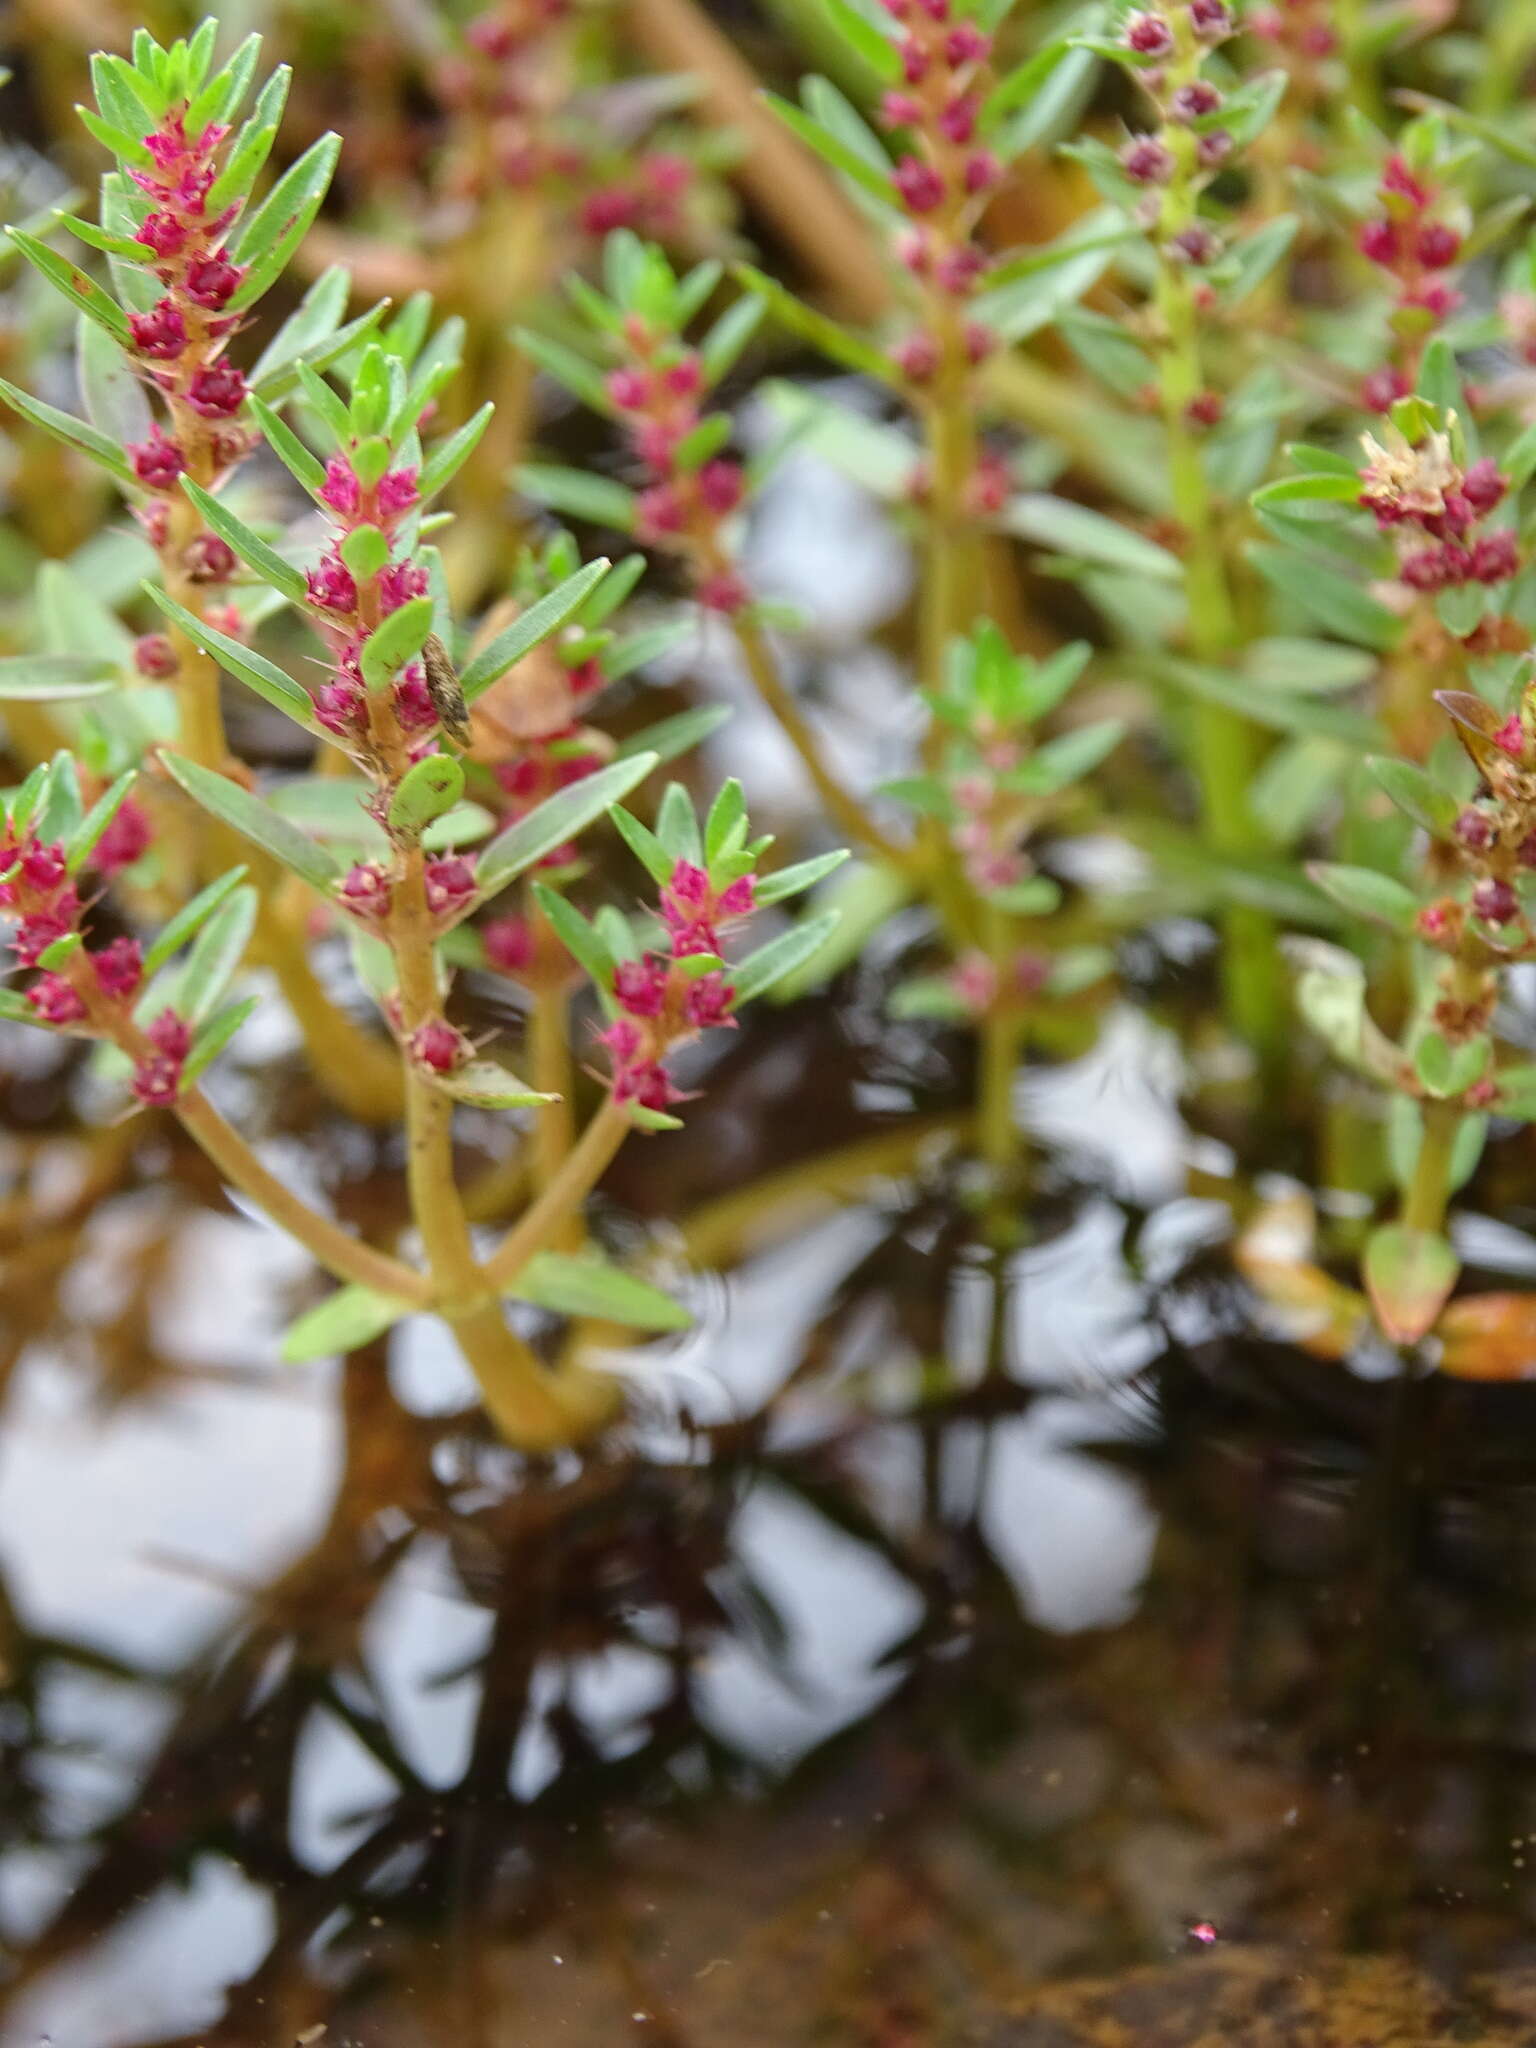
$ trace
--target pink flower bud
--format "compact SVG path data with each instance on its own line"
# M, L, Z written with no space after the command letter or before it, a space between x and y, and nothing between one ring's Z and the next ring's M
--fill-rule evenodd
M153 490L167 491L173 488L186 466L184 457L177 443L165 435L158 424L152 424L149 436L144 442L128 444L126 449L137 480Z
M699 580L695 590L696 601L706 610L730 616L744 609L750 601L750 592L744 580L732 570L715 571Z
M923 110L919 102L907 93L888 91L883 96L881 103L881 118L885 126L894 128L919 126L923 118Z
M396 518L413 508L418 500L418 471L414 466L386 472L377 486L377 501L381 515L388 519Z
M681 397L696 396L703 388L702 366L697 355L691 353L668 366L661 372L661 384L670 395Z
M1412 388L1411 381L1402 369L1394 365L1385 365L1368 374L1362 383L1361 396L1363 405L1377 413L1386 413L1398 399L1408 395Z
M318 565L308 570L306 576L308 601L319 608L336 613L349 613L356 609L357 591L353 576L336 554L328 552Z
M345 908L354 914L369 919L382 918L388 913L392 896L392 886L388 875L381 865L371 862L354 864L345 876L338 894Z
M668 482L652 485L638 494L635 509L635 531L638 538L646 543L681 532L686 525L687 515L685 501L675 485Z
M639 1106L655 1111L664 1111L673 1103L684 1098L671 1082L664 1068L657 1061L641 1061L623 1068L615 1078L614 1095L618 1101L635 1101Z
M381 612L387 616L412 599L426 594L429 587L429 578L426 568L409 560L390 563L376 578L376 588Z
M901 374L913 383L925 383L938 371L941 358L940 349L937 339L925 330L918 330L906 337L892 349L892 359Z
M132 1093L139 1102L147 1106L167 1106L175 1102L180 1091L182 1070L182 1062L162 1054L155 1054L139 1062L135 1069L132 1084Z
M61 843L43 844L33 842L22 854L19 867L19 878L27 888L39 894L46 894L58 888L65 882L68 873L64 847Z
M943 181L936 170L915 156L906 155L899 160L894 175L894 181L899 197L910 212L919 214L933 210L942 204L945 195Z
M158 210L151 213L136 231L134 239L163 260L173 259L184 248L189 232L187 225L170 211Z
M133 346L137 352L154 360L172 360L181 354L187 343L187 330L181 313L170 297L163 297L147 312L130 313L128 323Z
M1220 41L1232 33L1234 24L1232 15L1224 0L1190 0L1188 11L1189 20L1198 39L1208 42Z
M40 1022L55 1027L65 1027L82 1019L86 1014L86 1005L70 983L57 974L43 973L26 992L26 1000L33 1008Z
M198 304L210 310L219 311L226 305L243 280L246 271L228 261L226 252L221 248L215 255L194 260L186 269L184 283L188 295Z
M1170 254L1195 267L1203 267L1214 261L1220 250L1219 240L1213 230L1201 222L1194 222L1172 237L1168 245Z
M159 680L172 676L177 672L178 662L174 647L169 638L163 634L153 633L141 636L135 643L133 651L134 665L138 672L147 678Z
M1140 56L1165 57L1173 51L1174 39L1168 25L1158 16L1147 12L1131 16L1124 27L1124 42L1128 48Z
M89 864L99 876L108 877L136 863L148 850L153 840L153 831L149 815L131 796L121 804L92 851Z
M1507 580L1518 572L1520 561L1517 535L1511 528L1482 537L1474 543L1471 553L1471 576L1477 581L1490 586Z
M668 967L653 956L647 955L637 961L620 961L615 969L613 995L622 1010L635 1017L652 1018L660 1016L665 1005L669 976Z
M1482 851L1492 844L1494 837L1493 823L1486 812L1472 804L1462 809L1454 822L1453 834L1459 844L1470 851Z
M697 475L697 489L701 501L711 512L722 515L732 512L741 502L744 488L744 476L740 465L727 459L717 458L703 464Z
M201 416L207 418L228 417L238 412L246 397L246 383L243 375L235 365L222 360L195 371L186 391L186 402Z
M1120 152L1120 164L1127 176L1137 183L1159 185L1167 183L1174 173L1175 165L1173 154L1162 142L1151 136L1140 136L1127 143Z
M650 387L648 377L638 369L625 367L614 370L606 379L606 389L613 404L621 411L632 412L643 410L649 400Z
M531 927L526 919L516 915L510 915L488 921L480 928L487 964L499 972L512 976L520 975L533 963L534 945Z
M325 505L345 518L357 515L361 501L361 486L351 466L343 456L335 455L327 461L324 480L317 494Z
M173 1009L166 1007L148 1025L146 1035L159 1052L180 1064L191 1050L192 1036L189 1025Z
M991 50L991 40L975 23L967 21L957 25L946 37L944 48L945 60L953 67L957 68L966 64L985 61Z
M1003 167L998 157L992 151L982 150L974 153L966 159L962 174L964 189L969 195L976 195L991 189L998 184L1003 174Z
M228 544L219 536L205 532L194 536L182 553L182 563L189 580L197 584L221 584L227 582L235 572L237 559Z
M393 685L392 697L396 718L406 732L427 731L438 723L438 714L421 665L413 662L402 672Z
M1500 926L1510 923L1519 915L1519 899L1514 889L1508 882L1496 877L1488 876L1479 880L1472 893L1471 904L1474 914L1490 924Z
M469 860L457 855L437 857L427 862L424 874L425 891L429 910L436 916L443 916L458 910L474 895L476 887L475 869Z
M1454 229L1442 223L1430 222L1420 227L1415 238L1414 249L1418 261L1428 269L1442 269L1454 263L1460 253L1461 238Z
M1478 513L1485 513L1498 505L1507 493L1508 483L1500 472L1494 458L1484 457L1476 462L1466 471L1462 484L1463 494Z
M716 972L700 977L688 986L684 1007L687 1021L697 1029L730 1027L735 1021L729 1012L735 991L722 974Z
M116 1000L128 998L137 992L143 977L142 953L138 941L130 937L118 937L89 957L97 982L104 996Z
M985 253L973 244L966 244L944 252L934 266L934 278L940 288L951 296L961 297L967 294L986 270L988 261Z
M974 136L980 109L979 97L972 92L955 96L940 113L937 124L940 134L951 143L962 147L969 144Z
M419 1027L410 1040L410 1053L420 1064L435 1072L448 1073L464 1063L471 1049L467 1040L444 1019L431 1019Z
M320 687L315 696L315 717L326 730L340 736L352 735L361 731L366 723L365 693L359 682L349 677L339 677Z
M76 914L54 909L29 913L21 919L12 937L12 949L18 965L25 968L35 966L41 955L52 945L73 932Z
M1217 129L1202 134L1197 138L1196 149L1197 161L1202 168L1213 169L1223 163L1233 149L1233 137L1227 130Z
M1222 96L1218 89L1205 80L1193 80L1178 88L1170 98L1169 109L1174 120L1186 122L1201 118L1216 111L1221 106Z

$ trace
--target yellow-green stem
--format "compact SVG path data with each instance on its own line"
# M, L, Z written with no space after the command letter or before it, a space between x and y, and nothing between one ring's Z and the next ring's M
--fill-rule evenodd
M589 1124L551 1182L486 1261L482 1270L486 1280L499 1289L509 1286L534 1254L552 1244L569 1217L574 1215L620 1149L631 1127L627 1111L609 1096Z
M905 864L911 857L878 827L857 798L833 774L824 761L818 739L779 673L777 663L760 624L744 611L732 619L737 641L754 685L790 741L828 813L843 834L896 867Z
M1004 912L989 904L985 909L987 948L995 979L995 994L981 1025L978 1109L978 1129L982 1155L1000 1185L1012 1175L1019 1156L1020 1134L1014 1104L1014 1090L1019 1024L1007 987L1013 951L1009 919Z
M453 1101L408 1054L406 1078L407 1181L413 1218L421 1238L439 1311L449 1322L477 1380L487 1410L506 1439L523 1450L546 1450L576 1441L605 1419L614 1405L613 1391L597 1377L572 1373L552 1375L505 1322L493 1277L478 1264L455 1178L452 1145ZM416 1030L439 1015L439 989L420 843L406 848L385 931L395 960L402 1036L408 1045Z
M1463 1114L1455 1103L1427 1102L1422 1105L1423 1130L1419 1150L1410 1184L1404 1199L1401 1221L1407 1229L1438 1235L1443 1229L1452 1186L1452 1163Z
M424 1306L432 1295L432 1285L427 1276L359 1240L309 1206L267 1170L250 1146L198 1089L186 1091L176 1103L177 1118L227 1180L256 1204L279 1228L309 1250L319 1264L336 1277Z
M1204 463L1190 421L1189 408L1204 386L1195 297L1187 268L1165 254L1160 260L1158 306L1163 325L1160 388L1166 434L1172 509L1182 531L1190 650L1197 661L1219 667L1229 659L1237 637L1237 623ZM1228 707L1200 699L1193 710L1193 763L1209 850L1217 857L1252 855L1260 841L1247 797L1257 758L1254 726ZM1284 1011L1277 979L1279 958L1272 923L1262 912L1234 904L1222 915L1222 982L1228 1018L1235 1030L1259 1051L1273 1046ZM1164 217L1165 235L1175 221Z

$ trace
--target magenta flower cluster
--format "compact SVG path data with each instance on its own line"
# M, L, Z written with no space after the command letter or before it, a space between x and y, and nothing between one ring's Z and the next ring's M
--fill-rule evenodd
M58 1029L99 1025L106 1010L124 1016L140 992L145 974L139 940L122 935L94 948L80 947L62 971L38 966L51 947L83 931L88 910L70 874L64 846L28 833L0 844L0 909L15 921L10 945L17 967L35 972L25 997L39 1023ZM143 1103L171 1102L179 1092L183 1064L192 1044L188 1027L169 1009L147 1029L147 1045L135 1067L132 1092ZM141 809L128 800L92 852L91 871L103 881L140 856L149 842L148 821Z
M226 310L245 277L245 268L231 261L224 238L239 209L235 204L210 214L208 200L218 174L217 152L229 131L212 124L194 139L186 135L183 110L170 111L142 141L153 167L130 169L130 176L152 204L134 239L151 253L153 271L164 290L150 308L129 314L129 343L144 372L168 400L177 431L169 437L157 424L144 442L129 445L127 452L138 482L163 500L189 465L188 434L196 430L211 447L214 469L226 466L247 451L248 437L235 422L247 396L244 375L221 353L239 318ZM144 509L143 520L157 547L165 540L168 506L160 501ZM200 564L201 580L215 580L213 563ZM204 536L218 550L225 544Z
M921 386L938 377L950 352L958 350L967 366L981 362L996 344L989 328L963 317L966 303L983 283L989 259L974 235L979 213L1004 174L997 155L979 142L977 131L990 74L991 38L972 20L956 17L949 0L882 0L903 29L900 52L904 86L885 95L880 108L882 123L905 143L893 173L897 197L912 224L897 245L899 260L925 291L925 318L892 351L896 366L910 383Z
M1395 301L1389 323L1399 346L1393 360L1368 374L1362 390L1363 401L1373 410L1386 412L1395 401L1413 391L1422 350L1431 333L1462 305L1462 295L1448 277L1461 254L1462 238L1457 229L1435 214L1445 196L1425 175L1411 168L1399 154L1387 159L1378 188L1379 214L1361 225L1357 238L1361 253L1391 279Z
M329 731L366 749L370 731L370 701L360 668L364 643L385 618L428 589L427 570L409 558L391 559L361 587L340 552L348 534L366 526L377 528L393 547L402 521L418 502L418 474L414 466L385 471L373 485L365 485L346 456L331 457L318 495L334 517L337 532L317 563L306 572L307 597L335 659L333 676L315 693L315 718ZM397 726L419 753L428 751L437 717L421 662L413 660L393 679L389 697Z
M702 422L701 404L707 390L700 356L632 314L624 323L624 337L631 359L607 378L608 396L625 423L630 444L648 479L637 498L635 532L643 542L684 554L692 567L696 599L707 608L728 613L739 611L750 595L726 548L720 525L743 502L745 479L739 463L717 456L693 468L680 459L680 449Z
M1509 487L1493 458L1482 458L1463 471L1437 477L1429 490L1404 489L1369 467L1364 473L1360 504L1372 513L1380 529L1392 532L1399 551L1398 576L1413 590L1432 593L1473 583L1495 585L1510 579L1520 567L1519 537L1510 527L1482 534L1473 530L1500 505Z
M708 1028L732 1028L733 987L719 969L690 975L684 962L720 953L724 928L753 912L756 891L751 876L740 877L717 891L702 867L679 860L661 891L660 910L670 938L666 955L648 952L639 959L618 964L612 992L620 1014L598 1038L610 1055L614 1099L661 1112L683 1098L663 1064L672 1048Z

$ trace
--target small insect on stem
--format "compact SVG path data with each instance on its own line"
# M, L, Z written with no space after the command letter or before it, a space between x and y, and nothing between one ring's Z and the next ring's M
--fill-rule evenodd
M437 634L428 634L422 648L422 658L427 688L443 732L459 746L467 748L473 742L467 706L458 676L445 646Z

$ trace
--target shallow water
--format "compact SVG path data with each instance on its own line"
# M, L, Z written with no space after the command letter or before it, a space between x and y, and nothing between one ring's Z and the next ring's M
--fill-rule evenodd
M1095 1053L1030 1078L1027 1115L1062 1148L1040 1158L1026 1242L1006 1259L980 1249L952 1133L960 1048L887 1049L879 1086L910 1092L925 1134L853 1196L768 1201L751 1219L711 1205L764 1169L906 1127L857 1103L870 1078L854 1006L806 1005L770 1025L792 1060L732 1047L684 1136L627 1157L613 1179L604 1227L660 1246L700 1316L691 1337L630 1354L636 1421L600 1458L529 1471L485 1438L462 1374L424 1323L342 1366L281 1373L266 1363L304 1269L163 1136L123 1146L108 1186L85 1188L46 1073L10 1082L11 1170L25 1155L57 1226L7 1242L0 1532L6 1677L0 1911L12 1971L0 1994L6 2048L322 2042L381 2048L557 2041L852 2044L1523 2041L1536 2038L1536 1803L1529 1425L1522 1393L1363 1379L1254 1336L1222 1254L1223 1210L1185 1192L1188 1163L1214 1151L1184 1131L1166 1047L1130 1010L1111 1018ZM366 1204L378 1165L363 1140L343 1149L342 1207ZM817 1116L785 1123L796 1072L817 1075ZM690 1271L689 1243L710 1244L724 1272Z

